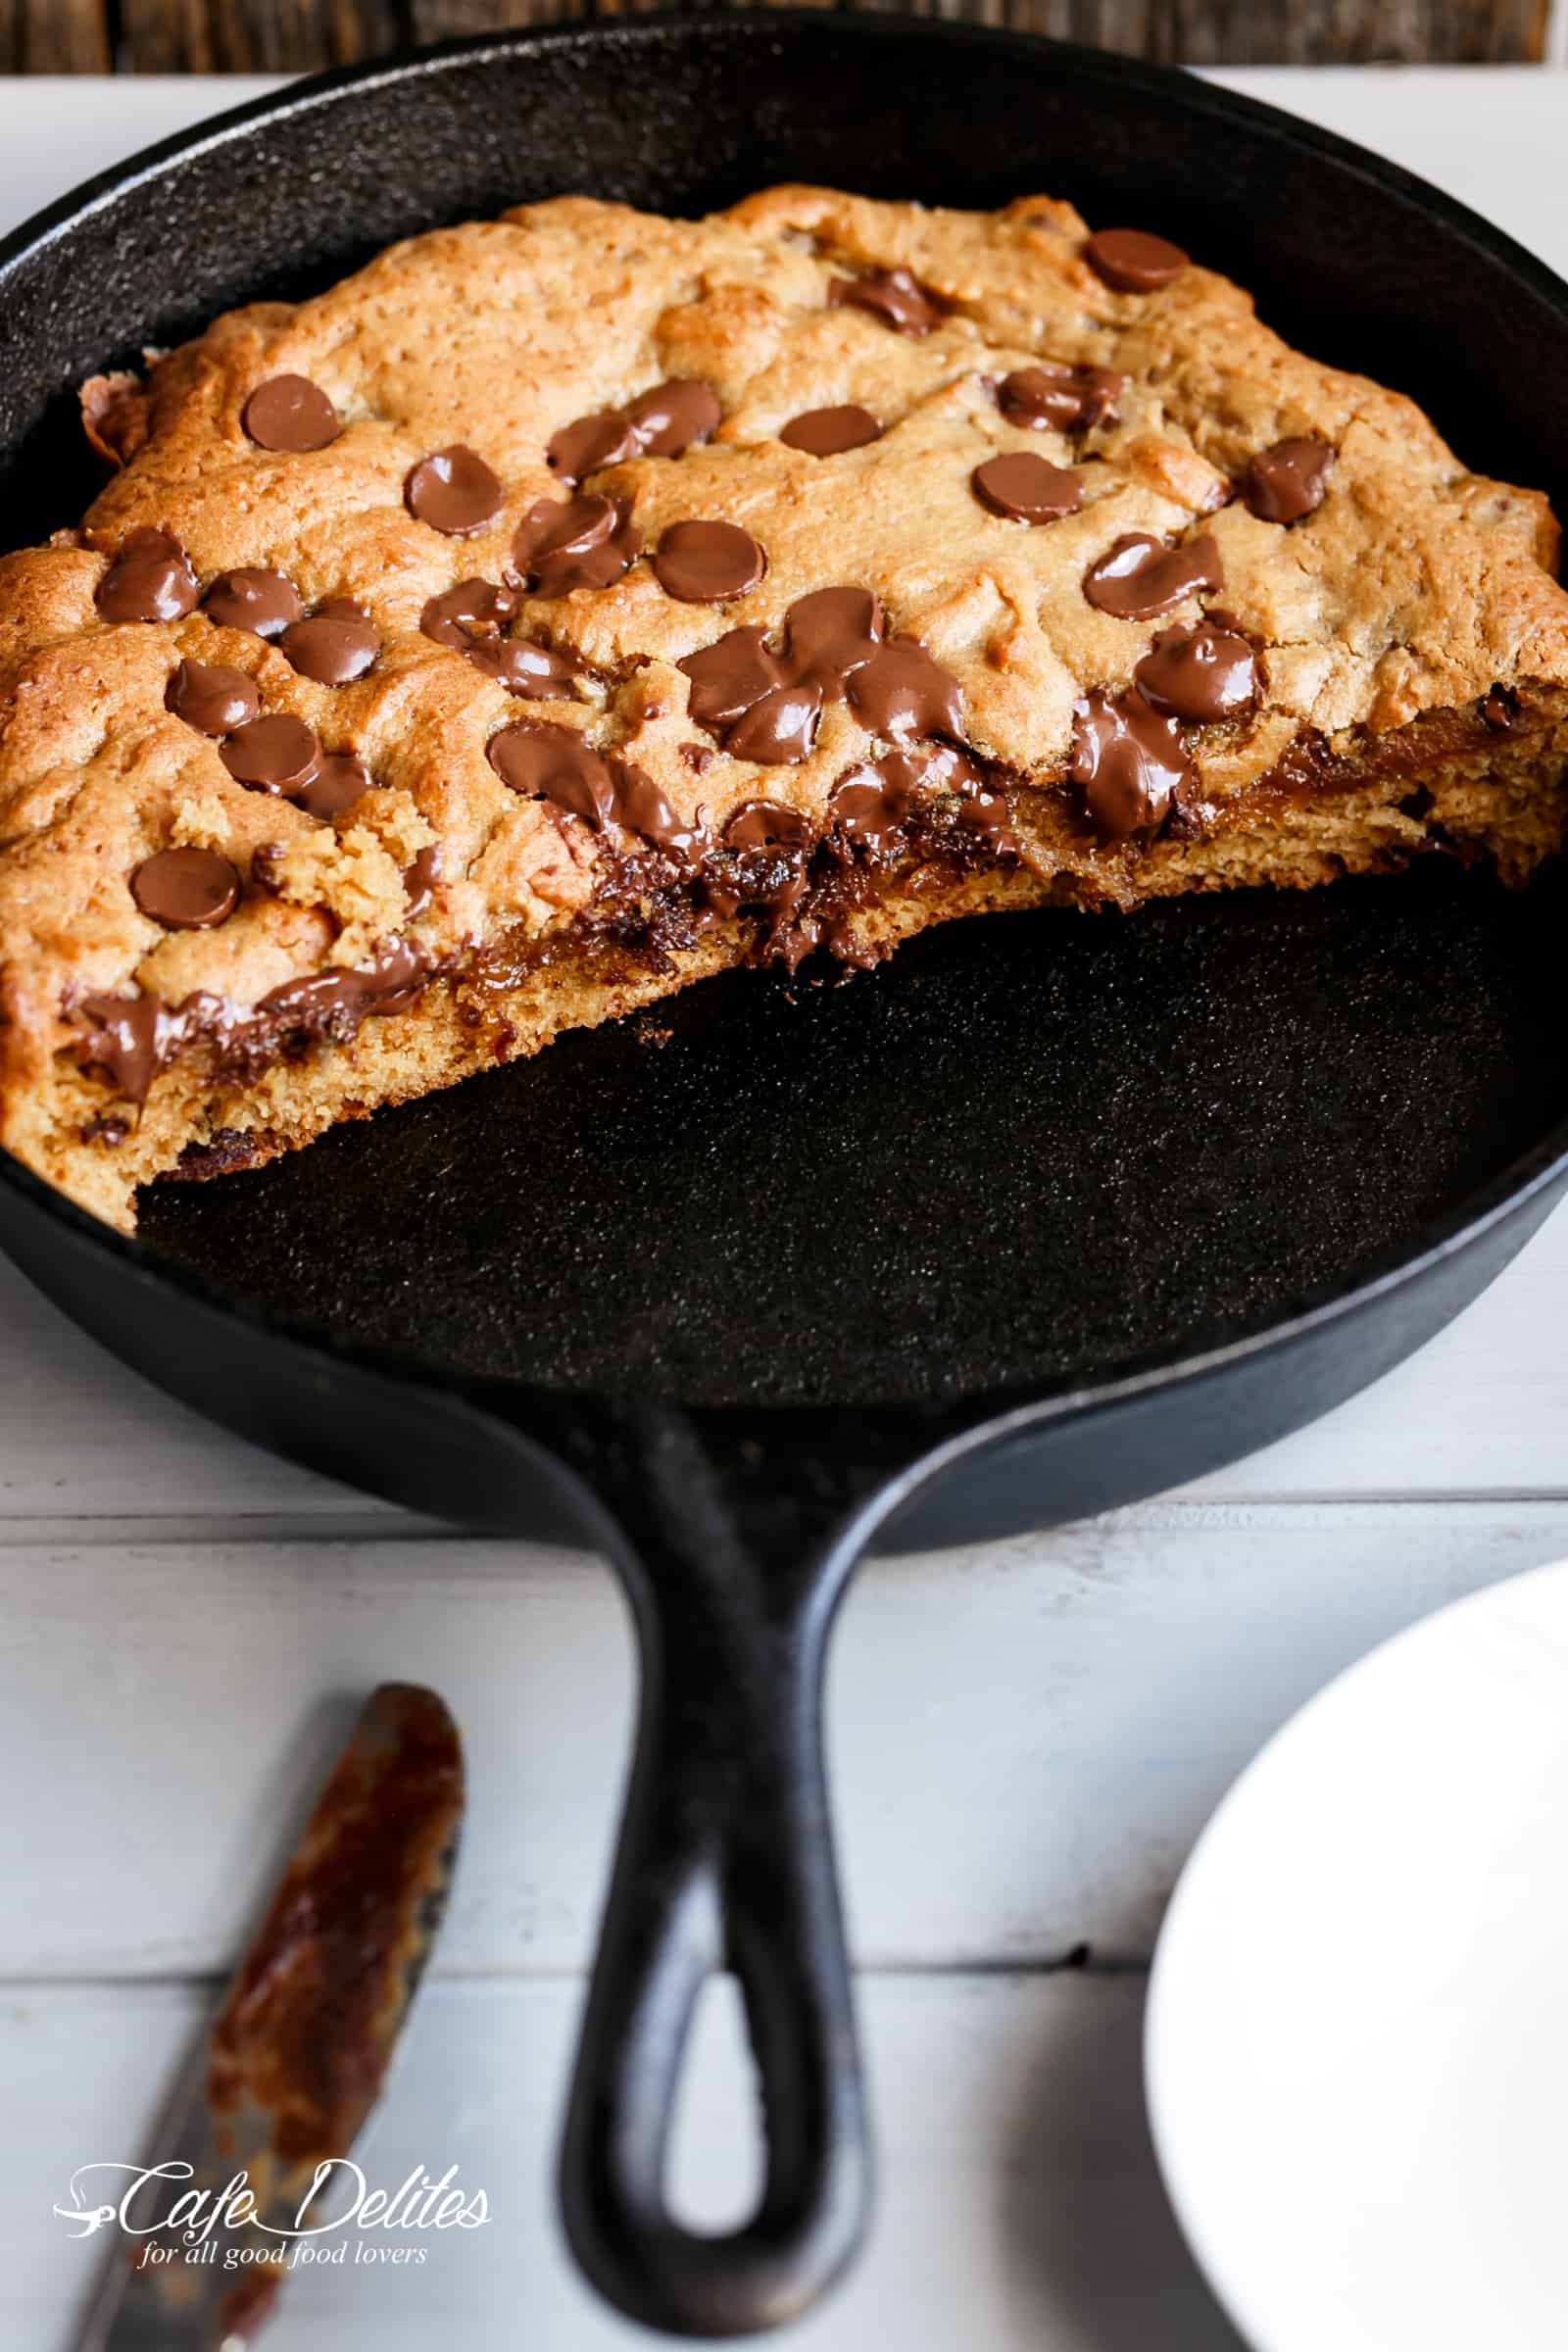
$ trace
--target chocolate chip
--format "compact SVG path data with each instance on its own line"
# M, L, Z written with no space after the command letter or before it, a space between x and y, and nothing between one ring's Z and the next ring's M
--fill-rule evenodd
M574 667L570 660L548 647L518 638L470 645L466 651L472 664L515 696L534 700L573 699Z
M363 608L352 600L341 599L322 604L311 617L295 622L283 634L279 646L296 671L324 686L341 686L363 677L372 666L380 650L380 636Z
M1084 594L1092 606L1116 617L1138 619L1157 616L1199 590L1217 591L1224 583L1218 546L1209 534L1171 548L1147 533L1130 533L1118 538L1084 575Z
M317 768L304 783L292 790L289 797L312 816L326 820L357 802L371 786L371 773L363 758L353 752L321 753Z
M1154 829L1163 821L1181 785L1191 775L1191 762L1174 720L1157 714L1137 691L1129 691L1114 699L1097 688L1073 709L1071 776L1082 793L1087 812L1102 834L1118 840Z
M304 615L305 606L292 582L283 574L264 568L242 567L220 574L210 585L203 599L203 610L215 625L242 629L268 640L274 639Z
M564 482L573 486L601 467L625 461L637 453L637 436L627 417L617 412L575 419L553 435L547 446L547 462Z
M806 680L777 686L755 702L728 731L724 747L733 757L762 764L793 764L807 758L813 747L824 700L820 686Z
M513 541L512 564L519 578L532 582L535 592L545 597L563 596L577 588L604 588L620 578L640 552L641 541L629 523L627 506L608 498L582 495L566 501L540 500L522 516Z
M987 851L999 856L1017 856L1018 844L1010 824L1010 814L1005 795L983 784L965 793L959 802L956 813L959 827L978 836Z
M710 383L698 377L668 380L634 398L625 412L640 451L651 456L676 457L690 447L709 440L722 419L722 409Z
M519 600L514 588L477 577L461 581L427 601L421 612L419 626L422 633L436 643L466 651L477 640L492 638L516 614Z
M167 622L181 618L196 607L199 586L189 560L177 539L161 529L145 526L130 531L97 584L94 601L101 615L111 622Z
M830 824L843 840L865 848L874 856L886 849L900 830L908 811L915 786L922 776L922 764L906 754L893 753L851 772L832 793L828 805Z
M240 879L233 865L221 856L197 847L177 847L159 852L141 862L132 873L129 887L136 904L145 915L171 929L209 929L222 923L234 910L240 896Z
M442 869L442 845L434 841L420 850L404 872L403 880L408 900L405 920L416 920L430 906L434 885Z
M332 443L343 429L333 404L326 394L308 377L287 372L268 380L251 393L242 411L242 426L251 441L270 451L295 454L316 451Z
M721 420L721 407L711 385L700 377L666 381L636 397L625 410L581 418L556 432L547 446L547 461L564 481L573 485L595 470L643 455L676 457L692 446L709 439Z
M504 783L524 798L545 799L584 819L595 831L601 831L615 812L615 796L611 770L606 760L574 729L544 722L513 724L492 737L486 751L489 761Z
M702 840L700 828L682 821L659 786L641 767L616 761L613 779L615 820L649 841L654 847L688 863L694 862Z
M850 675L872 658L883 640L883 616L878 599L872 592L853 587L830 587L795 600L785 613L786 653L792 678L816 682L828 700L844 700Z
M245 673L234 668L185 660L171 673L164 704L171 712L201 733L220 737L255 718L260 709L260 696L254 681Z
M1149 293L1169 284L1187 268L1190 257L1180 247L1159 236L1135 229L1121 228L1099 231L1090 237L1085 248L1085 258L1104 283L1118 292Z
M666 593L679 601L694 603L726 602L750 593L759 585L767 567L763 551L748 532L727 521L701 519L676 522L663 531L652 561L654 571Z
M231 776L249 788L288 794L313 774L320 753L316 734L304 721L289 713L271 713L255 719L231 735L220 754Z
M694 721L716 732L730 725L762 697L784 682L786 672L766 648L763 629L748 625L729 632L712 645L679 661L678 665L690 681L689 710Z
M947 305L903 267L888 270L870 270L856 278L830 280L827 299L831 306L852 306L867 310L896 331L915 335L925 334L937 326L945 316Z
M810 838L810 823L802 812L787 805L760 800L743 806L730 818L723 831L724 846L738 852L793 852L804 847Z
M455 445L425 457L411 469L405 483L405 499L412 515L447 536L467 536L482 530L496 520L505 500L501 483L485 461L465 445Z
M1337 453L1331 444L1316 437L1297 437L1280 441L1251 459L1241 484L1241 499L1252 515L1269 522L1290 525L1315 511L1325 496L1328 478Z
M971 474L971 486L978 501L1001 517L1038 525L1077 512L1082 505L1082 485L1076 472L1054 466L1031 452L1002 453L980 464Z
M883 429L877 418L866 409L853 403L803 412L780 428L778 437L785 445L816 457L826 457L872 443L880 437Z
M1482 699L1479 708L1481 719L1491 731L1504 734L1511 733L1519 723L1519 699L1509 688L1494 685Z
M871 733L898 739L934 734L956 736L961 733L961 691L957 680L911 638L896 638L879 647L871 658L849 675L849 701Z
M1152 651L1136 665L1135 682L1147 701L1157 710L1195 723L1208 723L1237 715L1253 706L1260 687L1252 649L1244 637L1215 624L1212 616L1191 631L1178 627L1156 635Z
M1041 361L1027 368L1008 373L997 387L997 403L1004 416L1014 425L1032 428L1048 427L1065 432L1089 428L1116 418L1116 403L1129 381L1124 375L1087 366Z
M104 1070L119 1095L138 1103L144 1101L154 1078L179 1033L162 1000L150 992L131 998L97 996L82 999L77 1011L91 1025L83 1045L84 1059Z

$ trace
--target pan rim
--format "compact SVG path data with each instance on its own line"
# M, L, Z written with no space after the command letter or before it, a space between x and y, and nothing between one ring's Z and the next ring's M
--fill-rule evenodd
M463 36L289 82L151 144L76 185L0 237L0 288L12 270L169 168L274 121L386 85L538 51L617 46L655 47L673 36L733 43L811 32L863 41L943 43L1053 58L1082 82L1136 86L1222 123L1242 121L1416 205L1448 240L1479 249L1542 299L1568 312L1568 282L1509 234L1402 166L1270 104L1174 69L1023 31L901 14L842 14L798 8L726 10L667 9L630 19L543 25ZM1534 1146L1373 1262L1359 1278L1307 1296L1300 1305L1260 1327L1194 1348L1180 1341L1093 1378L1071 1373L946 1398L889 1397L846 1407L801 1401L684 1407L703 1422L761 1425L780 1434L809 1426L826 1408L900 1428L927 1466L1043 1425L1152 1397L1259 1363L1364 1312L1462 1254L1568 1181L1567 1114ZM506 1420L526 1429L531 1398L554 1414L602 1403L616 1393L475 1373L417 1353L351 1339L330 1327L231 1294L206 1275L93 1217L0 1147L0 1183L130 1276L170 1287L211 1313L343 1367L506 1408Z

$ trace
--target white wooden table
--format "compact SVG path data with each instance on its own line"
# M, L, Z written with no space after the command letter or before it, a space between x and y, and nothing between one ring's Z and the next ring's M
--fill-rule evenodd
M390 2186L417 2164L486 2189L493 2224L433 2242L420 2269L321 2271L294 2281L272 2337L278 2352L575 2352L639 2342L577 2285L560 2244L549 2184L557 2124L630 1721L629 1629L608 1572L568 1555L445 1535L248 1450L122 1373L0 1265L0 2347L63 2352L103 2239L77 2244L50 2212L78 2164L138 2157L168 2074L238 1942L306 1794L371 1683L411 1675L440 1688L466 1730L473 1789L466 1855L439 1960L365 2161ZM1168 2219L1148 2147L1138 2066L1144 1969L1172 1879L1212 1803L1265 1736L1320 1683L1382 1637L1458 1593L1567 1552L1568 1220L1559 1214L1490 1295L1418 1358L1312 1430L1177 1494L1058 1534L867 1569L846 1611L834 1672L831 1728L851 1916L881 2133L883 2193L874 2245L848 2289L789 2340L802 2351L1216 2352L1235 2344ZM1568 122L1568 81L1499 71L1229 74L1438 178L1568 267L1568 212L1546 206ZM256 85L0 81L0 221L16 219L90 171ZM751 2152L732 2072L734 2020L722 1996L704 2015L701 2078L684 2119L679 2169L692 2211L721 2219L744 2205Z

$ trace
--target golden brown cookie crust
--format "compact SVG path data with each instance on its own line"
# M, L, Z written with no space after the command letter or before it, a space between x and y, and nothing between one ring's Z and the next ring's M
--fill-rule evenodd
M1568 602L1552 575L1557 532L1543 497L1468 473L1409 400L1287 349L1238 287L1194 263L1153 292L1117 293L1091 267L1079 215L1040 196L980 216L786 186L704 221L670 221L574 196L408 241L314 301L236 311L134 383L97 378L89 410L122 463L74 535L0 560L0 1138L51 1180L124 1224L132 1185L225 1137L226 1165L305 1139L334 1118L445 1082L749 954L771 917L710 910L699 937L639 955L626 924L573 964L582 919L638 841L509 789L486 755L497 731L526 720L572 728L650 778L681 824L716 840L735 811L760 798L800 811L815 840L840 780L889 749L846 701L828 701L808 758L759 767L692 719L682 661L742 625L779 634L792 602L826 585L857 585L959 683L963 741L1009 803L1009 862L907 858L844 917L863 952L969 904L1131 904L1144 895L1259 880L1294 884L1396 862L1437 841L1479 846L1517 880L1562 838ZM646 548L693 516L740 526L766 554L760 583L728 603L680 601L645 555L609 586L523 597L511 633L573 657L571 698L529 702L419 630L425 605L465 578L504 579L521 517L567 493L545 454L561 428L685 377L711 385L722 418L706 444L606 466L585 489L623 502ZM1244 718L1184 730L1192 770L1180 824L1107 840L1064 780L1085 694L1123 695L1157 633L1215 610L1255 650L1262 699ZM401 934L437 977L417 1004L261 1071L219 1071L200 1047L159 1073L140 1111L83 1058L83 999L212 998L242 1010L310 974L365 964ZM207 617L109 624L93 600L115 552L145 526L173 535L202 585L240 566L285 573L307 608L352 597L373 622L379 652L366 676L318 684L273 643ZM291 713L368 765L373 789L327 820L231 775L219 743L165 709L171 672L183 660L244 671L268 713ZM1085 570L1130 532L1179 546L1211 535L1224 582L1154 619L1114 617L1085 597ZM244 888L238 910L214 929L169 930L139 908L127 879L153 854L184 844L230 859ZM1124 377L1111 416L1071 432L1010 422L996 386L1042 359ZM452 537L410 511L410 469L455 444L475 450L501 485L495 519ZM1024 451L1077 475L1079 509L1036 527L993 513L970 482L988 458ZM1333 450L1322 504L1284 526L1233 494L1260 451L1299 438ZM257 386L287 374L324 391L343 429L323 448L264 449L241 421ZM832 285L902 269L935 299L930 331L903 334ZM879 438L819 458L777 437L802 413L853 404L878 418ZM438 879L412 915L406 873L431 848Z

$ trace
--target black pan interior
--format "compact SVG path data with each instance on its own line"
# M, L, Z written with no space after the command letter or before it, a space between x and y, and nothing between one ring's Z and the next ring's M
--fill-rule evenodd
M155 1193L143 1211L146 1239L247 1298L446 1365L569 1386L645 1387L702 1401L866 1400L1102 1375L1147 1356L1262 1327L1400 1253L1568 1115L1568 1064L1547 973L1563 918L1556 882L1519 899L1437 860L1402 880L1158 907L1128 920L1045 913L952 927L840 988L742 975L319 1145L261 1174ZM1559 490L1558 387L1568 369L1568 306L1552 280L1409 183L1255 109L1088 54L946 29L814 16L598 30L449 59L309 100L152 172L10 272L0 405L8 535L22 538L71 517L87 494L67 394L79 372L197 325L226 301L316 286L400 231L572 187L693 212L777 177L825 177L879 193L988 205L1034 187L1071 195L1094 220L1151 222L1258 287L1264 315L1313 350L1385 375L1423 399L1471 462Z
M265 1303L466 1369L587 1388L652 1388L699 1401L863 1401L1076 1378L1261 1326L1383 1261L1455 1200L1497 1174L1568 1107L1568 1054L1552 977L1563 894L1543 886L1521 902L1483 879L1436 864L1402 881L1156 906L1130 918L1045 912L954 925L911 945L884 971L834 987L738 974L442 1096L349 1129L252 1176L152 1191L142 1213L148 1240Z

